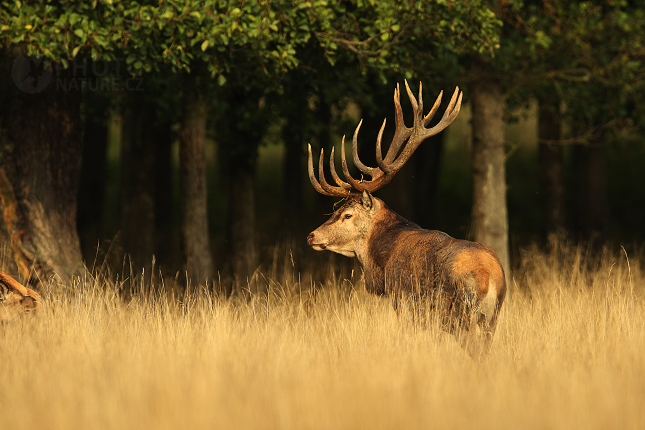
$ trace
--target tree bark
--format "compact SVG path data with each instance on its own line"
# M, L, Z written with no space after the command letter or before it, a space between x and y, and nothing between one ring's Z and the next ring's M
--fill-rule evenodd
M69 284L73 275L82 268L82 258L76 226L77 198L76 184L82 150L80 110L81 100L80 83L75 83L71 70L52 71L52 80L46 88L34 94L23 93L11 84L3 92L3 99L0 104L1 119L0 192L6 226L10 236L13 255L21 275L27 283L33 285L57 276L63 284Z
M417 222L414 211L415 205L415 200L421 196L415 188L415 170L414 162L409 162L409 165L405 165L401 168L388 186L384 191L387 199L388 205L396 212L405 218Z
M233 284L226 284L226 293L237 294L248 298L248 293L263 292L260 288L255 272L259 264L259 253L256 217L256 170L259 146L270 122L271 114L267 108L262 89L258 86L243 84L229 87L228 91L222 91L222 98L229 107L226 115L222 116L222 122L218 128L220 151L224 164L225 187L227 194L226 242L227 246L226 271L232 275Z
M208 213L205 146L207 113L207 106L204 95L200 93L194 81L184 95L185 113L182 125L180 140L180 165L182 208L182 244L189 286L205 285L213 276L213 267L208 220Z
M436 215L435 212L437 197L437 192L445 131L427 139L417 150L416 158L414 162L415 173L413 178L414 182L413 194L418 197L414 199L414 222L426 228L430 228L435 222Z
M92 266L96 259L102 225L105 193L107 150L107 104L104 99L93 98L85 100L85 113L83 139L83 149L78 194L78 203L77 224L83 258L88 266ZM87 104L92 104L91 108Z
M473 182L472 231L474 240L491 246L497 254L504 268L508 280L510 271L508 232L508 219L506 199L505 162L504 142L505 136L504 110L505 106L505 99L499 83L492 81L485 81L476 83L471 95L472 111L472 133L473 137L472 148Z
M138 99L126 107L122 125L121 159L122 225L121 232L124 251L129 255L131 264L134 274L140 273L142 268L151 268L154 251L154 176L153 169L154 153L150 125L153 119L153 107Z
M154 199L155 211L155 250L160 270L164 265L172 266L172 263L177 256L175 250L180 249L179 231L174 217L173 192L173 180L175 179L172 162L172 147L174 135L171 128L172 124L169 119L161 119L153 131L154 153Z
M245 290L250 289L253 293L257 292L253 275L258 266L258 252L256 228L255 179L256 175L255 170L256 162L247 158L241 159L234 157L229 161L229 183L228 187L229 193L229 215L228 219L229 229L229 256L237 287Z
M581 237L585 239L597 238L601 241L606 239L608 218L607 201L607 172L605 151L606 147L603 135L590 140L587 146L580 145L574 146L573 159L574 180L573 187L574 201L575 227Z
M565 192L563 174L563 162L562 147L558 142L561 138L561 125L559 111L559 100L554 94L548 94L539 98L538 127L538 139L539 177L542 206L542 216L544 224L544 233L546 238L561 234L565 231Z
M299 94L293 91L288 94L290 106L286 123L283 128L283 138L285 145L285 156L283 172L284 182L284 192L283 209L284 217L283 230L285 235L289 240L300 233L301 221L301 215L303 204L302 194L303 190L303 145L307 139L305 131L309 108L305 89L298 85Z

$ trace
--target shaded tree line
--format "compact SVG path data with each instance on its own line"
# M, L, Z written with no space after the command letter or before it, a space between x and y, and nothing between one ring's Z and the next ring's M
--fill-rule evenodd
M226 293L252 286L262 257L258 241L257 166L259 148L270 139L281 141L284 149L281 197L276 195L282 220L279 237L288 242L306 232L305 144L330 148L334 136L354 127L357 106L364 121L360 139L366 164L375 164L369 154L383 118L392 116L391 91L403 77L424 82L426 98L439 87L449 92L460 84L472 109L472 185L471 238L492 245L507 269L511 267L506 169L510 151L503 130L513 110L533 99L539 102L539 178L544 238L573 230L580 238L607 237L608 209L606 151L611 138L642 127L643 3L633 2L599 4L564 1L450 3L340 2L168 2L163 4L104 2L85 4L64 1L57 4L4 5L0 10L3 79L1 123L0 195L4 214L4 233L21 276L33 284L56 275L66 284L94 256L104 231L108 123L115 115L121 118L120 143L119 246L136 272L151 265L153 255L179 273L187 286L206 285L219 274L231 279ZM402 171L384 194L403 215L431 227L444 138L440 135L421 146L415 160ZM206 149L208 137L217 143L219 190L209 189ZM213 218L226 219L225 247L211 243ZM209 200L216 193L223 203L218 213L209 213ZM178 142L178 169L174 175L173 142ZM572 176L573 192L565 193L566 174ZM315 214L327 203L314 196ZM569 126L571 138L563 139L564 126ZM570 173L564 155L572 157Z

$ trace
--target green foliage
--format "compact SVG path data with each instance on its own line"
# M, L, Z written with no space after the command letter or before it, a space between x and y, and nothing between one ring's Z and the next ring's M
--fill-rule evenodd
M331 62L336 61L338 49L348 49L360 57L366 64L389 70L414 63L416 52L407 46L410 41L427 40L429 44L456 52L491 52L498 42L497 32L500 22L481 1L463 2L450 2L439 0L429 2L357 1L348 2L240 0L228 2L215 0L205 1L130 2L105 0L89 2L62 1L56 2L3 2L0 8L0 38L5 45L25 44L29 55L43 56L67 66L71 60L81 55L96 59L113 60L122 54L133 73L158 71L166 64L174 71L190 71L195 61L200 60L207 65L207 71L223 85L242 53L253 60L257 68L267 74L282 73L299 65L296 49L305 44L314 36L323 47Z
M0 11L0 37L6 45L22 43L26 45L28 55L44 56L67 66L76 56L83 55L96 59L113 60L122 54L133 73L159 71L163 65L168 65L174 71L190 71L193 62L198 59L207 64L208 71L222 84L226 82L224 74L230 70L231 64L228 60L232 53L242 50L253 54L260 67L267 72L277 70L282 71L296 66L295 46L308 40L310 36L309 24L311 8L291 8L288 2L250 1L176 1L154 4L106 0L99 2L84 2L64 1L53 3L37 3L3 2Z
M568 65L561 70L556 70L552 75L560 81L568 81L570 85L561 86L563 96L577 115L583 117L587 123L597 125L599 121L605 123L614 119L620 119L631 122L640 120L628 106L643 105L642 96L645 90L643 83L645 64L645 11L643 2L616 2L612 4L598 4L591 2L584 2L578 7L572 6L564 11L567 20L575 30L566 33L557 48L568 58Z
M645 1L581 2L566 0L554 0L546 2L525 1L514 8L503 10L498 14L504 21L503 41L493 64L498 73L508 76L504 80L510 90L520 90L517 96L525 101L529 95L555 89L561 99L565 100L572 114L581 115L590 119L608 113L607 92L614 92L613 99L640 99L643 89L643 71L645 67Z
M341 48L347 49L357 55L363 65L387 72L404 72L409 76L418 69L419 56L434 56L438 52L443 50L458 54L462 54L474 52L491 54L499 43L499 29L501 22L489 8L481 1L457 2L441 0L427 1L358 1L339 3L331 9L332 18L319 20L316 35L333 62L335 53ZM423 54L419 55L422 47Z

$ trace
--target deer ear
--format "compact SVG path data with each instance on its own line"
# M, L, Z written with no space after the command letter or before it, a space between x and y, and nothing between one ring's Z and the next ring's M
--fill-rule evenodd
M364 190L362 196L361 200L363 207L367 210L371 210L373 205L372 197L368 192Z

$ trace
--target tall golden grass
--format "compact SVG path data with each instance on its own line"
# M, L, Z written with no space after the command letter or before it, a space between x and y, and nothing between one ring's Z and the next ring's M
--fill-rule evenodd
M415 429L419 428L540 429L640 429L645 428L645 275L640 257L608 252L598 259L587 258L585 248L562 246L547 254L534 250L525 251L500 320L490 355L478 363L469 358L452 337L435 328L419 328L407 318L396 315L387 299L371 296L341 278L330 276L323 284L303 285L293 273L271 280L267 296L257 296L248 301L218 299L203 292L191 298L172 299L158 284L156 293L136 293L126 301L119 297L119 285L88 274L74 286L74 294L58 295L54 286L43 292L46 307L40 315L0 329L0 429L227 429Z

